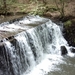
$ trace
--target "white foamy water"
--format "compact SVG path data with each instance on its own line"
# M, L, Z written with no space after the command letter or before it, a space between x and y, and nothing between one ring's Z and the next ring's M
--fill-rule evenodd
M0 31L5 31L14 32L15 30L15 32L19 30L20 28L20 30L24 30L27 29L20 26L13 24L7 24L9 25L5 25L1 27L0 26Z
M29 18L29 16L20 21L19 22L23 24L28 24L44 21L42 20L47 20L47 22L40 25L36 27L22 32L15 35L13 41L6 41L8 40L3 41L5 44L5 49L7 53L6 54L8 62L7 61L8 66L7 64L8 68L9 66L8 70L10 73L10 75L46 75L49 73L47 72L56 71L60 71L60 67L59 69L57 66L62 64L66 64L65 60L64 62L64 58L65 57L61 56L61 46L65 46L65 48L66 48L68 52L67 56L72 57L75 55L72 53L71 54L70 48L67 42L64 38L61 31L59 26L54 23L50 20L36 16L35 17L31 16ZM16 29L20 29L20 27L15 27L13 23L12 26L10 26L8 25L9 28L14 29L14 28ZM7 30L11 31L8 29L7 29ZM28 17L28 21L27 19Z
M60 70L60 69L56 67L58 65L62 63L66 63L62 60L63 58L61 56L57 55L46 55L39 65L38 65L34 68L31 70L32 71L27 74L26 73L22 75L44 75L48 74L48 72L52 71L56 71Z
M34 17L36 16L27 16L27 17L20 21L19 22L23 24L33 24L39 22L45 22L43 21L48 20L46 19L38 16Z

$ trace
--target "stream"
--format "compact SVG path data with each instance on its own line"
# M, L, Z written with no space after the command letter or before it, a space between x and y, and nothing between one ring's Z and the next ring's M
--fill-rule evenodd
M14 22L7 22L0 24L0 75L75 75L75 54L70 50L75 49L75 47L69 46L69 45L63 36L62 30L61 29L62 27L56 24L49 19L38 16L34 16L33 15L29 16L26 16L22 18L21 19ZM64 54L63 52L64 50ZM63 49L64 48L66 49Z

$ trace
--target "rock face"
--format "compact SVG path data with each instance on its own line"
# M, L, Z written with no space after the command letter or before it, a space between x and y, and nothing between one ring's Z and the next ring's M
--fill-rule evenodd
M5 48L2 44L2 46L0 46L0 75L6 75L4 74L9 75L8 72L9 74L8 69L8 67L7 63L8 65L7 60Z
M68 52L65 46L61 46L61 55L66 55Z
M72 21L71 19L71 23L72 24L68 25L65 26L64 24L64 36L65 38L68 42L70 46L74 46L75 48L75 19L73 19Z

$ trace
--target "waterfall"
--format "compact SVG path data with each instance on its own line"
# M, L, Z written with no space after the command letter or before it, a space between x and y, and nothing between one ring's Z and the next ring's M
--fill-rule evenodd
M26 74L31 75L43 75L47 73L49 71L53 69L55 69L54 64L56 64L56 65L60 63L62 63L61 48L59 47L64 46L68 49L69 52L69 47L67 42L64 38L60 29L60 26L57 25L50 20L45 18L43 18L36 16L29 16L31 17L27 16L29 17L23 19L23 20L18 21L18 24L14 23L14 26L16 25L19 27L18 30L21 29L19 28L23 29L23 31L15 35L14 36L13 40L10 41L6 39L3 40L4 46L3 44L3 48L0 47L0 51L1 49L0 54L4 54L2 55L0 55L0 61L1 59L0 65L4 65L0 68L0 75L28 75ZM33 24L34 26L34 23L39 25L30 29L26 30L25 30L26 28L18 26L20 24L24 25L27 24ZM29 19L31 20L26 20ZM9 24L12 25L13 25L13 24ZM11 27L10 25L9 27ZM9 31L8 29L7 31Z

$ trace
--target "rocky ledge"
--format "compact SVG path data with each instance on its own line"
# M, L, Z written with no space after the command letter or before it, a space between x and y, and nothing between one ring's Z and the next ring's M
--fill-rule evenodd
M65 22L64 23L64 36L65 38L68 42L70 46L74 46L75 48L75 18L70 20L69 20Z

